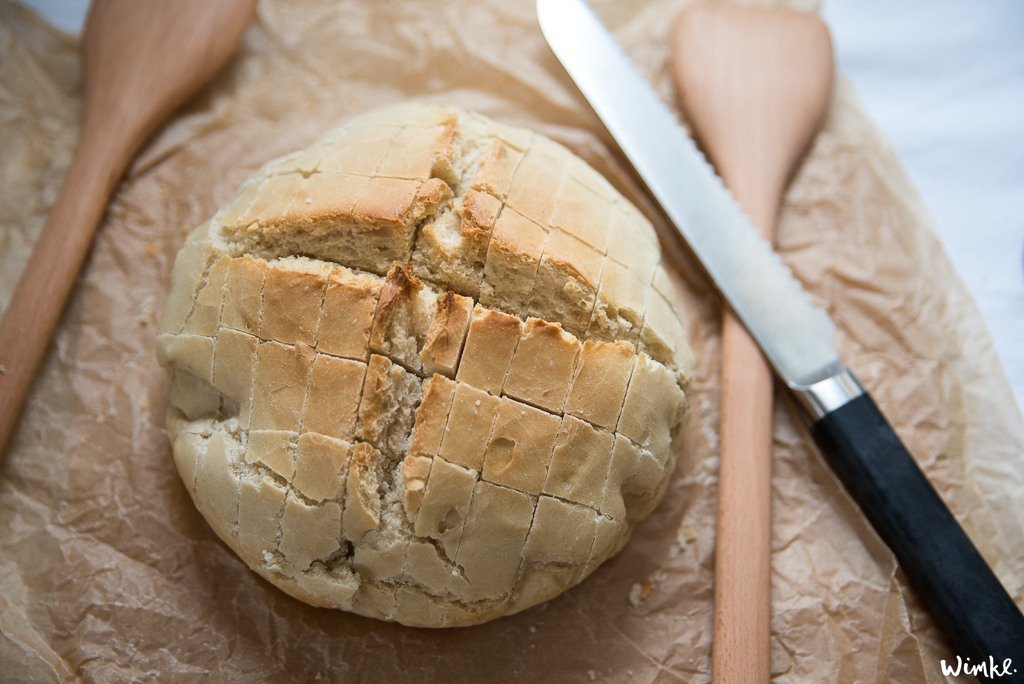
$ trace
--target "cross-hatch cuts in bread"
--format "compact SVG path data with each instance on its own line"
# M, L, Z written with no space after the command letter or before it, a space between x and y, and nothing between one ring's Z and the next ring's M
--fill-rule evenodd
M191 234L177 258L158 336L158 355L173 377L168 422L175 462L199 510L217 534L256 572L300 600L420 627L472 625L546 601L584 578L625 543L631 528L659 502L674 464L673 440L685 407L684 390L693 362L669 295L653 229L640 213L584 162L545 137L449 108L408 103L362 115L301 151L269 163L245 183L231 204Z

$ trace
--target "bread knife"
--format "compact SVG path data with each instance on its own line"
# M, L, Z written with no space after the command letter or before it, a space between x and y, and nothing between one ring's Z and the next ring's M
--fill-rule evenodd
M1024 677L1024 616L927 479L865 389L837 355L834 323L821 311L751 223L677 119L659 99L583 0L536 0L541 31L553 51L678 232L757 343L810 421L810 431L826 460L884 542L891 548L904 572L951 641L957 654L979 661L1011 659L1017 675Z

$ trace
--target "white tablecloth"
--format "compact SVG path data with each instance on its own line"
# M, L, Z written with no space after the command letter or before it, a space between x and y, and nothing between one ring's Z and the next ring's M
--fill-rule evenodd
M1016 0L893 2L885 0L824 0L824 16L833 31L839 69L852 78L873 117L888 135L931 212L938 231L956 267L986 319L1021 408L1024 404L1024 150L1024 4Z
M930 209L938 231L956 267L982 311L1013 386L1019 407L1024 407L1024 183L1024 52L1019 41L1024 34L1024 4L1018 0L891 2L884 0L824 0L824 15L833 32L839 69L855 82L870 111L891 140ZM66 31L79 32L89 0L24 0Z

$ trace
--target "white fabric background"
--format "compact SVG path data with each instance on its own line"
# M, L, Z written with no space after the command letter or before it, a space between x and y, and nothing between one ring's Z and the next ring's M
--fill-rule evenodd
M884 0L824 0L824 16L833 33L839 69L854 81L874 118L888 135L931 212L938 231L956 267L986 318L1020 407L1024 407L1024 182L1024 43L1024 4L1018 0L891 2ZM62 28L79 32L89 0L22 0Z

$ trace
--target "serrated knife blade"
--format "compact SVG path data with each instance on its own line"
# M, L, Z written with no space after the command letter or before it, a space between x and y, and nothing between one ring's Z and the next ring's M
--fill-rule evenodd
M619 46L582 0L537 0L538 23L549 45L649 189L778 373L793 391L811 418L811 432L827 461L878 533L893 551L906 574L960 654L979 661L1012 662L1015 673L1007 681L1024 679L1024 616L918 466L874 402L839 359L834 342L835 329L755 229L674 116L634 68Z
M550 46L670 219L784 381L792 387L804 387L835 374L840 365L834 342L835 330L831 320L818 309L792 274L751 223L684 129L634 68L615 41L583 2L554 0L537 3L540 26Z

